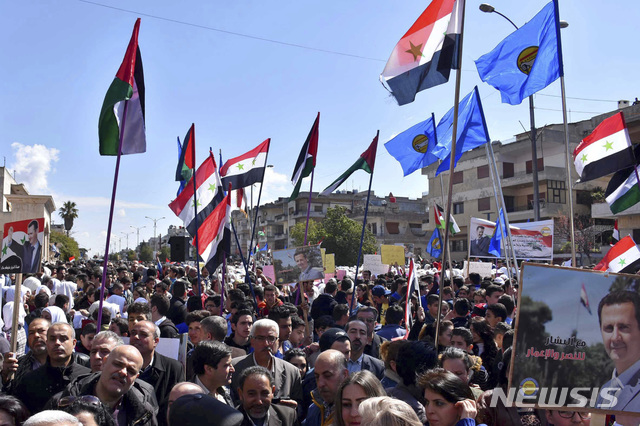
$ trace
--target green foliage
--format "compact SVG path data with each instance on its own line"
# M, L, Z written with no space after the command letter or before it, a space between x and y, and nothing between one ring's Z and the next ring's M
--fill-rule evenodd
M590 191L591 199L592 203L600 203L605 202L606 199L605 194L606 190L601 187L597 187Z
M133 250L129 250L127 253L127 260L131 261L136 260L137 260L137 255L135 251Z
M55 231L51 231L50 236L50 240L51 244L56 244L61 252L60 259L64 261L68 261L70 257L75 256L76 259L80 259L80 253L79 249L78 244L73 238L66 235L62 233Z
M325 238L325 233L324 228L321 222L316 221L310 219L308 231L307 236L307 245L317 244ZM297 223L290 231L291 236L294 240L296 246L304 246L304 237L306 225L306 221Z
M108 259L111 261L119 261L120 259L120 254L118 253L109 253Z
M327 210L327 214L322 223L325 233L325 238L322 244L322 248L326 248L326 252L335 254L336 265L356 265L362 229L362 223L349 219L346 215L346 208L339 206ZM365 232L362 251L363 254L373 254L376 249L376 240L374 235L366 228Z
M63 205L59 210L59 215L63 218L64 222L64 226L68 235L73 225L74 219L78 217L78 210L76 206L76 203L71 201L66 201Z
M158 257L162 263L163 262L167 259L170 259L170 247L168 246L164 246L159 250Z
M140 253L139 260L146 262L154 261L153 260L153 250L149 244L144 242L140 244Z

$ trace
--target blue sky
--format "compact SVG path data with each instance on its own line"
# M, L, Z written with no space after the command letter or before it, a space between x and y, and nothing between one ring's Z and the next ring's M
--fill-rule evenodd
M453 105L454 81L419 94L413 103L399 108L377 80L394 46L427 5L425 1L309 2L223 2L144 0L130 1L26 0L2 5L0 48L5 58L1 82L0 125L3 131L2 153L10 170L35 194L52 194L58 207L67 199L77 202L80 212L73 232L77 240L93 254L103 252L115 158L98 156L97 121L104 96L122 60L136 17L141 17L140 44L145 69L146 93L147 153L122 158L113 233L118 237L141 225L140 240L153 236L152 222L144 217L167 217L158 223L158 231L164 233L169 224L181 224L166 205L175 197L176 136L183 137L191 123L195 122L198 162L203 160L210 146L226 158L241 154L269 137L273 138L263 201L290 195L293 165L317 112L321 112L319 149L314 190L323 189L356 160L379 130L382 143L435 112L437 120ZM560 16L571 25L562 31L569 118L575 122L617 108L616 100L640 97L637 49L638 2L624 1L611 8L591 0L568 0L560 2ZM500 103L499 93L479 80L473 61L496 45L512 31L510 24L497 15L479 12L477 1L467 2L462 69L462 97L478 84L492 140L507 140L529 126L528 105L512 106ZM427 189L427 178L417 173L403 179L401 166L379 145L373 188L377 193L417 197ZM537 125L561 122L560 83L556 82L535 96ZM498 0L492 4L520 26L545 5L543 1L517 2ZM369 175L360 171L349 180L347 188L366 190ZM132 234L129 245L136 243Z

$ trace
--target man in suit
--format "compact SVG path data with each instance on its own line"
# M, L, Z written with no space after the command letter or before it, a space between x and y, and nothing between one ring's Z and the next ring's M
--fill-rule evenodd
M608 355L614 363L615 368L612 374L612 379L602 386L595 408L619 411L640 411L640 296L636 291L624 291L615 291L608 294L600 301L598 308L598 314L603 342Z
M237 408L244 415L245 419L242 426L252 426L258 424L265 426L292 426L297 424L297 419L296 410L282 405L272 404L275 390L274 380L270 372L265 367L256 366L247 368L243 371L239 379L239 387L237 390L241 403Z
M313 267L309 265L306 252L303 250L298 250L294 255L294 259L297 265L300 269L301 273L298 280L300 282L304 281L320 279L324 279L324 272L322 268Z
M476 238L471 241L470 252L470 256L491 256L488 251L490 243L490 238L484 235L485 227L479 224L476 229Z
M253 353L233 360L233 364L235 371L231 385L234 401L239 402L239 396L237 391L242 373L245 369L254 366L263 366L273 374L275 390L274 397L280 400L281 404L295 409L302 401L302 385L299 370L291 364L273 356L278 347L279 326L275 321L267 319L260 319L253 324L250 336Z
M11 226L6 234L10 242L9 248L17 254L22 260L22 273L37 273L40 265L41 249L42 248L38 238L39 225L37 220L32 220L29 224L27 230L27 240L22 244L13 240L13 229Z
M381 380L384 376L384 363L378 359L363 353L368 340L368 331L365 323L357 319L351 321L346 324L345 329L351 342L351 352L348 361L349 374L364 370L368 370Z
M231 382L232 375L234 371L231 355L231 349L223 343L212 341L202 341L194 348L192 357L193 363L193 368L195 375L192 381L202 388L202 393L210 395L232 407L233 405L227 387Z
M179 382L184 380L184 373L182 365L177 360L171 359L156 352L156 348L160 339L160 331L158 326L150 321L139 321L130 331L130 344L138 349L143 359L143 364L140 372L139 379L146 382L155 388L156 398L160 408L160 412L158 418L160 422L166 418L166 404L170 390Z

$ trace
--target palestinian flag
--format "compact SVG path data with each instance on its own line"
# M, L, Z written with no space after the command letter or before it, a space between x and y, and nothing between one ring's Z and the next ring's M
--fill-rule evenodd
M193 122L185 137L181 148L180 155L176 170L175 181L184 181L188 182L191 178L193 174L195 166L194 162L195 156L195 126Z
M289 199L291 201L297 198L303 178L308 177L312 172L316 164L319 133L319 119L320 115L319 111L317 117L303 146L296 163L292 178L292 182L294 185L294 190Z
M357 170L361 169L372 175L374 169L378 140L378 134L376 136L366 151L361 154L361 155L352 166L339 177L335 181L322 191L320 195L328 195L330 194L339 187Z
M436 209L434 210L435 216L435 224L437 228L444 230L446 223L444 217L445 213L444 209L437 204L435 204ZM451 234L455 234L460 232L460 229L457 224L452 214L450 216L450 230Z
M579 182L584 182L608 175L622 169L635 165L635 160L632 146L622 111L604 120L589 136L582 140L573 153L576 170L580 177Z
M638 176L640 172L640 167L636 166L616 173L611 179L605 193L606 200L610 207L612 213L617 214L627 209L640 202L640 190L638 182Z
M614 229L612 235L612 236L614 239L619 241L620 239L620 237L618 225L618 221L617 219L615 220Z
M601 261L595 266L594 270L618 273L634 273L639 266L640 268L640 251L631 236L626 236L613 246Z
M100 155L118 155L118 147L122 138L121 155L141 153L146 152L145 120L145 93L142 62L138 42L138 37L140 22L139 17L135 23L132 35L123 61L105 97L99 118L99 149Z

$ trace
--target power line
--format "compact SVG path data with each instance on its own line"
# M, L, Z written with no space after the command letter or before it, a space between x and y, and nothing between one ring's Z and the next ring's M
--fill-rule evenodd
M245 34L197 24L145 13L103 4L87 0L77 0L80 2L137 15L193 27L221 33L261 41L276 44L308 50L349 57L379 62L386 62L385 60L357 55L341 52L325 49L318 48L292 43Z
M594 114L603 114L603 112L582 111L572 110L568 110L569 113L575 113ZM540 108L542 107L533 107L537 110L556 111L562 111L562 109Z
M570 97L566 97L566 99L570 99L586 101L601 102L613 102L617 103L619 101L615 100L595 99L586 98ZM543 96L560 98L561 96L562 95L557 95L545 94L537 93L536 96Z

